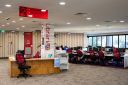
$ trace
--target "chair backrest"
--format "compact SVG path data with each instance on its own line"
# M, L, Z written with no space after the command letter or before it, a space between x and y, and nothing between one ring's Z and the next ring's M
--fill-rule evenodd
M94 50L89 50L88 54L89 53L90 53L90 57L94 57L95 55Z
M105 57L103 51L100 51L98 52L99 58L104 58Z
M23 55L19 53L17 54L16 55L16 60L19 65L25 65L26 62L23 56L21 56Z
M40 52L38 50L34 57L35 58L39 58L40 56L39 57Z
M83 55L82 51L78 49L77 52L77 54L82 55Z
M119 59L120 59L120 54L117 48L114 48L113 52L114 54L114 58Z

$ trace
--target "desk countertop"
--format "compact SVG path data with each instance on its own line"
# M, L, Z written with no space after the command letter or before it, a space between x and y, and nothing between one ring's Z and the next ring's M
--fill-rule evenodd
M25 60L29 61L40 60L54 60L56 58L32 58L28 59ZM14 57L9 57L9 61L16 61Z

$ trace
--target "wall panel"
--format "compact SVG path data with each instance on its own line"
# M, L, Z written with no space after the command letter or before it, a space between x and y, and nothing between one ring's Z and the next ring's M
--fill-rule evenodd
M67 45L69 47L84 46L84 33L55 33L55 42L57 46L63 45L63 46Z
M7 57L11 55L15 55L16 52L19 48L18 49L19 45L18 47L19 43L18 45L19 41L19 40L18 36L19 32L1 32L0 35L0 58L2 58Z

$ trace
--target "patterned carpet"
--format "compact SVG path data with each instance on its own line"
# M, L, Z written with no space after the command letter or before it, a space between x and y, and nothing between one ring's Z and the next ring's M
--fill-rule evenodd
M11 78L10 79L8 70L9 72L8 60L0 60L0 85L128 85L128 69L124 69L108 67L97 66L87 65L82 65L70 64L70 69L67 71L63 71L63 72L59 74L47 75L40 75L31 77L26 79L22 78L16 79L18 78Z

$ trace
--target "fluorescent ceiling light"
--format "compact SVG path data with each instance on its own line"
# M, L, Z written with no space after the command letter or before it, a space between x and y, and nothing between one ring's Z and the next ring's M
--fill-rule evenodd
M120 21L122 23L126 21Z
M47 11L42 9L42 10L40 11L45 12Z
M6 3L5 7L11 7L13 5L7 4Z
M65 4L66 6L66 2L59 2L59 4L64 6Z
M0 14L4 12L2 11L0 11Z

